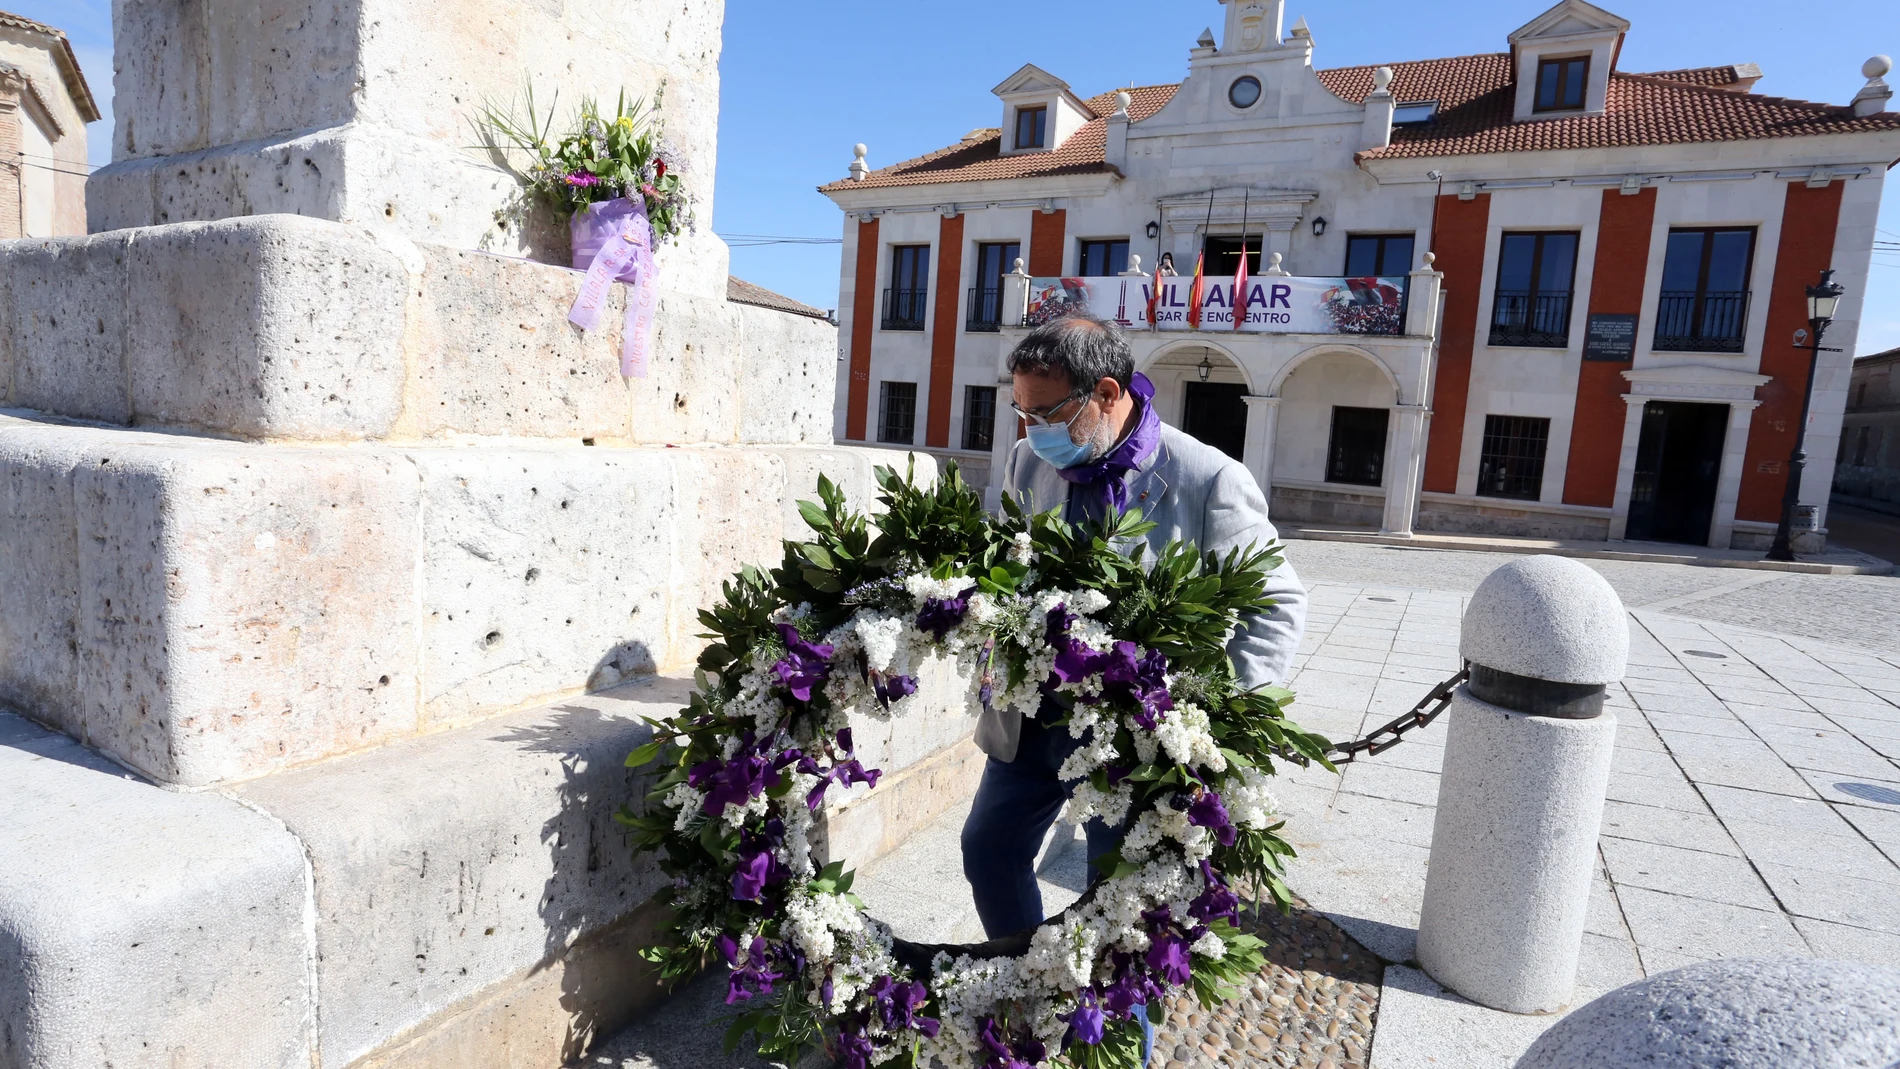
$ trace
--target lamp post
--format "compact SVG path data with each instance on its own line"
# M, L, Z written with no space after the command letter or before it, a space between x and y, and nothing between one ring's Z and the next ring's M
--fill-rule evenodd
M1791 454L1779 521L1773 542L1764 559L1791 563L1795 558L1791 543L1791 532L1794 512L1797 506L1806 459L1804 446L1815 375L1820 352L1841 350L1821 346L1820 342L1833 317L1844 288L1832 280L1833 268L1822 270L1820 282L1805 289L1809 315L1809 331L1797 331L1796 346L1808 349L1810 356L1795 443Z

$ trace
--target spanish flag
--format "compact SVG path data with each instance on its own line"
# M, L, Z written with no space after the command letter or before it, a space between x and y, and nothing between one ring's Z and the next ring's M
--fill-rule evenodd
M1191 284L1187 316L1190 329L1199 329L1201 325L1201 311L1204 294L1204 261L1205 255L1204 250L1197 257L1195 269Z

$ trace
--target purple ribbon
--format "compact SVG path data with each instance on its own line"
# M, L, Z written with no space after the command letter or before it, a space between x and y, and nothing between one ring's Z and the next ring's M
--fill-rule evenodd
M1100 494L1105 510L1111 506L1117 515L1127 510L1126 474L1139 468L1157 450L1160 436L1160 421L1152 403L1155 387L1146 376L1138 372L1133 375L1129 391L1141 406L1141 412L1135 428L1120 445L1105 456L1093 462L1059 470L1059 475L1068 482L1095 489Z
M629 283L630 291L625 313L621 362L621 375L632 378L646 378L654 316L657 306L656 269L652 253L653 236L643 196L593 203L573 215L570 223L575 267L586 271L580 291L570 311L569 320L584 330L595 330L611 284L616 281Z

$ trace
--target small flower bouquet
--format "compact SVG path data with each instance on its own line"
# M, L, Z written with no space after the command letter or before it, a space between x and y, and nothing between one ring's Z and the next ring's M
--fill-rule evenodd
M541 114L536 107L531 85L525 93L525 119L511 108L484 105L478 124L488 148L503 158L531 196L539 197L564 220L571 220L577 255L584 244L599 247L584 234L586 220L602 213L595 205L607 206L623 199L642 197L656 247L694 225L691 199L681 187L680 173L666 161L669 155L661 122L652 114L659 109L662 95L657 93L651 110L640 97L629 102L623 90L611 115L603 112L592 98L583 99L565 134L554 132L554 107ZM524 155L526 166L516 166Z

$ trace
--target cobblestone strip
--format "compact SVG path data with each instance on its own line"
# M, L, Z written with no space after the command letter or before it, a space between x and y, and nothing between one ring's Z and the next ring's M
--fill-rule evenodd
M1380 996L1383 963L1333 923L1296 899L1290 916L1268 907L1243 919L1243 928L1265 941L1268 962L1234 1000L1211 1011L1203 1010L1190 994L1173 999L1166 1022L1157 1030L1153 1069L1233 1069L1244 1066L1298 1067L1302 1069L1366 1069Z

